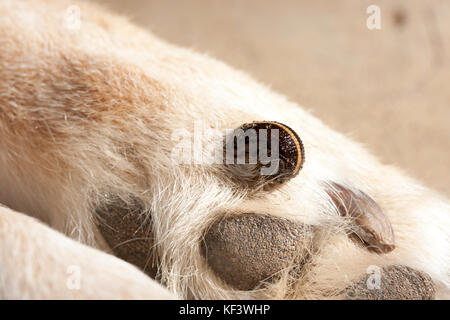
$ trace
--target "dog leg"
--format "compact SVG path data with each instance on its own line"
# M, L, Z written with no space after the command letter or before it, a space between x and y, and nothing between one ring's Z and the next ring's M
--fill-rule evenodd
M35 219L0 206L0 299L173 299L174 297L164 288L131 265L110 255L78 243L51 229Z

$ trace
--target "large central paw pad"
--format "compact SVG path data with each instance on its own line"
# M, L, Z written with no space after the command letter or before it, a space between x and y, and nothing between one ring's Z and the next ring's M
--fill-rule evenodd
M250 290L255 288L264 280L274 279L282 271L292 266L292 270L300 270L302 265L307 261L313 241L313 233L310 227L300 223L276 217L251 214L243 214L227 217L214 223L207 231L202 242L202 252L209 265L220 278L233 287L240 290Z

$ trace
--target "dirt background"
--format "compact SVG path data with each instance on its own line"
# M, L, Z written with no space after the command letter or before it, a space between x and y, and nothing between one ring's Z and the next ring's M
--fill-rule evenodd
M351 135L355 139L364 143L386 163L394 164L431 187L450 195L449 169L450 165L450 1L446 0L314 0L220 0L96 0L121 13L129 16L136 22L168 41L209 54L251 74L258 80L271 85L273 89L286 95L306 108L334 129ZM367 7L374 4L381 8L381 30L370 30L366 27Z

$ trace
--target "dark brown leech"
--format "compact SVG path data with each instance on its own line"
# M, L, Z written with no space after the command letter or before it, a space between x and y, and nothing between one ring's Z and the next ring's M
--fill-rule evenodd
M363 242L368 249L380 253L387 253L395 249L395 239L393 230L389 219L378 204L370 197L366 194L360 191L356 193L334 182L328 193L334 203L342 216L347 216L352 218L357 228L355 232L355 238Z
M258 286L262 280L275 280L280 275L276 273L293 266L293 272L300 272L301 268L308 260L313 241L313 231L306 225L277 217L249 214L242 215L230 216L213 224L207 231L201 244L202 252L209 265L220 278L230 285L239 290L251 290Z
M155 264L153 251L154 240L151 233L151 218L148 214L144 214L144 205L135 200L130 204L116 197L108 196L107 203L97 208L96 213L96 223L99 230L115 255L120 258L138 267L151 277L155 278L157 271Z
M261 122L256 122L245 124L238 128L232 135L237 137L232 139L228 136L229 141L225 141L224 154L224 160L227 161L227 152L234 151L234 163L224 163L227 169L238 183L247 187L253 187L270 182L269 184L282 183L296 176L302 168L305 160L305 152L303 144L296 132L284 124L272 121L265 121ZM278 163L279 167L278 170L268 175L262 174L261 169L270 165L261 161L261 155L262 151L259 147L261 137L260 132L261 128L267 131L267 149L269 157L272 153L271 130L278 130L279 137L278 150L279 159ZM245 139L245 134L249 130L255 130L257 137L257 163L253 164L249 163L250 142L248 138L245 141L245 164L237 164L238 146L238 139ZM242 130L244 135L235 134L238 130ZM232 147L226 145L232 143Z
M434 299L436 290L433 282L430 276L420 271L415 270L406 266L398 265L394 266L389 266L382 268L378 280L375 274L368 274L345 289L344 294L344 299L361 300L429 300Z

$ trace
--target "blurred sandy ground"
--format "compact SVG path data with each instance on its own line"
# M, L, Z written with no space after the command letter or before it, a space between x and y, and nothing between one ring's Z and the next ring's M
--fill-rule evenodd
M333 128L348 134L366 145L386 163L397 165L429 186L450 195L450 21L450 0L412 0L285 0L281 1L269 0L98 0L114 10L129 16L135 21L170 42L205 52L251 74L256 78L299 103ZM366 26L366 8L373 3L381 8L381 30L368 30Z

